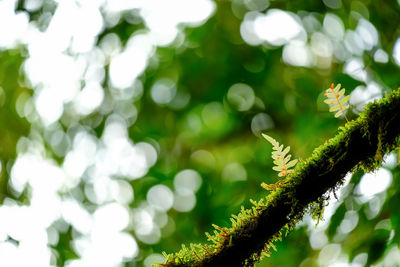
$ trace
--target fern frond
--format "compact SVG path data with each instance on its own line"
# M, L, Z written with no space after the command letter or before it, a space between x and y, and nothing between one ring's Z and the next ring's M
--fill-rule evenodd
M273 145L273 150L272 155L273 161L276 166L272 167L274 168L272 169L279 172L278 176L280 176L281 177L293 172L293 170L290 170L291 167L295 166L298 161L297 159L293 160L290 161L291 157L291 154L287 155L290 150L290 149L289 145L288 147L284 149L284 146L279 144L276 140L269 136L265 134L262 134L263 137ZM266 188L268 190L265 186L262 187Z
M330 88L326 89L325 94L324 94L327 98L327 99L323 101L331 106L328 112L336 112L335 116L336 118L344 114L345 110L349 109L349 104L347 103L351 95L345 96L345 90L344 88L340 90L342 84L338 84L335 88L333 83L332 83ZM346 116L344 115L345 119L348 121Z

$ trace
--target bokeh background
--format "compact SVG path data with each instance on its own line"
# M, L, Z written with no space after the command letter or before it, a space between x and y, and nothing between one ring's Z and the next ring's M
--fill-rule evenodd
M323 101L323 92L332 82L341 84L351 96L348 117L354 119L365 104L400 86L400 1L352 1L330 0L317 1L243 0L222 1L200 0L86 0L78 1L42 0L0 0L0 266L66 266L73 267L146 266L163 261L162 251L176 252L181 245L205 241L204 231L213 231L211 224L230 226L229 216L238 212L241 206L250 207L249 198L258 199L269 193L260 187L260 182L275 183L278 174L272 170L271 145L259 136L262 131L291 147L292 156L301 159L308 157L314 148L334 135L345 120L334 118ZM350 173L342 190L329 198L323 220L319 224L307 217L283 241L276 244L277 251L256 266L400 266L400 260L400 188L398 156L394 153L387 156L384 166L372 174Z

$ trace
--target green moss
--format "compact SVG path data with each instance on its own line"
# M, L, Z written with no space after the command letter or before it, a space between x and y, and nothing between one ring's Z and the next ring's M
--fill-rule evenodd
M274 242L281 240L283 231L287 234L303 217L306 212L310 213L317 221L322 219L323 210L326 200L343 184L343 179L347 172L360 168L366 171L372 171L381 166L384 155L395 149L399 142L400 128L400 88L385 96L382 100L369 104L356 120L348 122L344 126L339 128L336 136L328 140L322 145L314 150L310 158L298 163L294 172L287 177L282 185L258 201L250 200L252 207L246 210L242 205L239 215L234 215L230 218L232 225L230 229L213 225L215 229L213 234L206 233L208 244L191 244L189 249L183 245L181 250L174 254L164 254L167 261L159 266L251 266L263 257L270 255L271 249L276 250Z

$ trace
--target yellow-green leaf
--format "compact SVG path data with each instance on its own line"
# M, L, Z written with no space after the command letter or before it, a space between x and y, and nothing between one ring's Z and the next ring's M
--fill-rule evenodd
M336 112L334 117L338 117L345 113L343 112L350 107L348 104L346 105L350 98L350 96L345 96L345 90L343 87L341 90L341 86L339 83L334 89L333 87L333 83L330 88L326 89L325 94L325 96L328 98L324 100L324 102L330 105L332 105L329 110L331 112Z
M341 107L338 105L332 107L328 110L331 112L333 112L339 110Z
M269 142L273 145L273 146L272 158L274 159L273 163L275 164L272 169L279 172L278 176L285 176L289 173L293 172L293 170L289 170L289 168L293 167L297 162L297 160L294 160L290 161L291 157L291 154L287 155L290 150L289 146L284 149L284 144L280 145L276 140L269 136L265 134L261 135Z

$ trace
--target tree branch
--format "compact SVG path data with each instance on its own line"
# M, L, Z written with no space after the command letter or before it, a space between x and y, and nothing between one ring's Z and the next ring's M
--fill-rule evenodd
M344 127L340 127L337 135L319 147L315 149L311 157L297 164L295 172L287 177L283 185L258 202L252 201L253 207L247 210L243 208L237 216L232 215L232 228L223 228L213 225L216 230L213 235L206 234L211 244L191 244L189 249L183 245L181 250L175 254L166 255L166 263L159 266L252 266L265 253L269 254L274 241L281 238L283 229L290 230L302 219L305 212L309 212L320 218L327 195L334 191L343 183L343 178L348 172L361 168L365 171L373 171L381 165L384 155L395 149L398 143L400 132L400 89L392 92L379 101L369 104L356 120L348 122Z

